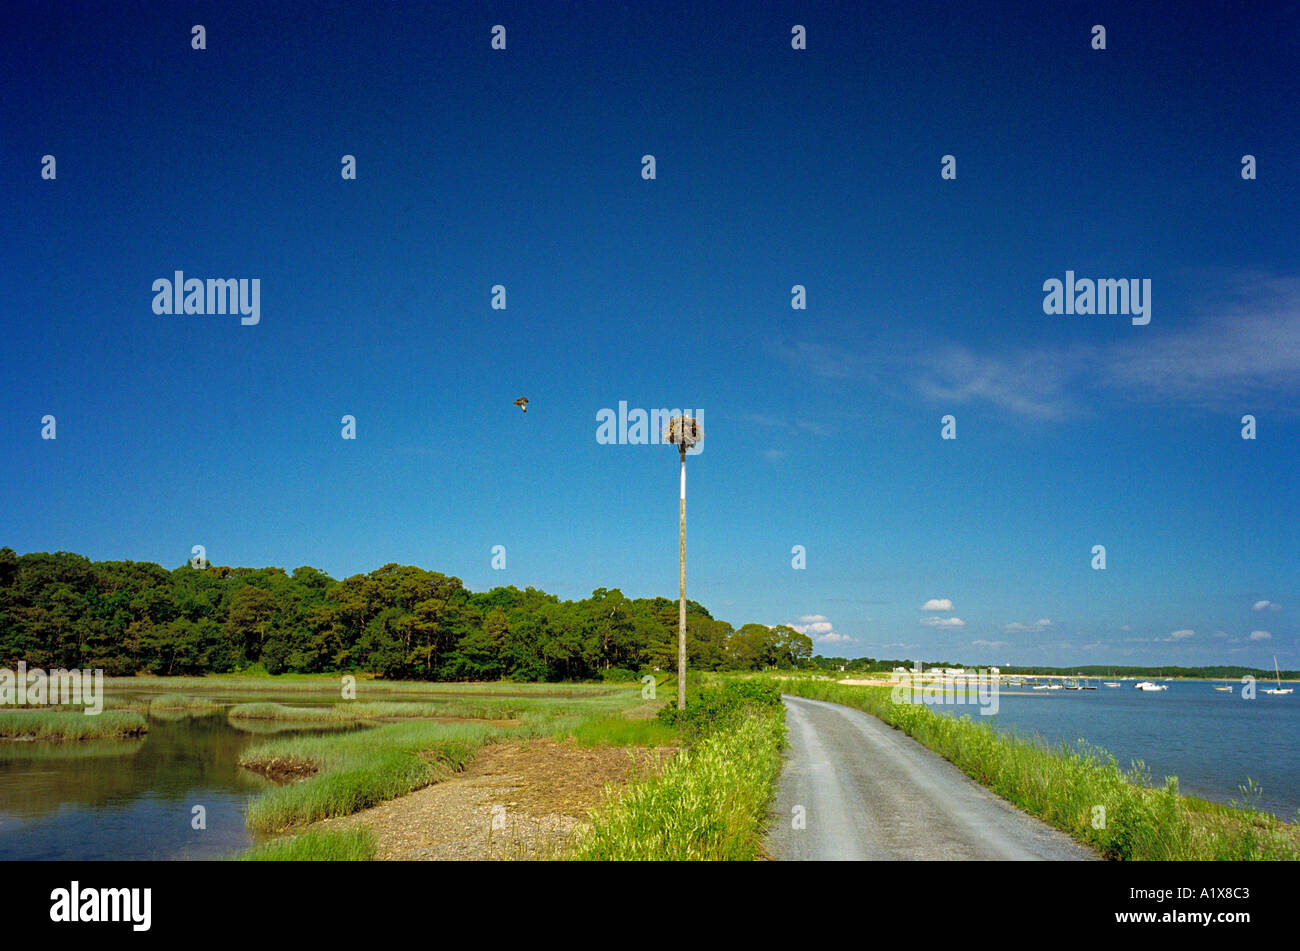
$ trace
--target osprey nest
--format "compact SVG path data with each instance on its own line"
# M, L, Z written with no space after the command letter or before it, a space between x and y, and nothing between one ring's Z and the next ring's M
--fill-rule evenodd
M689 416L679 416L671 419L662 434L665 441L679 446L684 449L688 449L699 443L703 438L704 434L700 423L695 419Z

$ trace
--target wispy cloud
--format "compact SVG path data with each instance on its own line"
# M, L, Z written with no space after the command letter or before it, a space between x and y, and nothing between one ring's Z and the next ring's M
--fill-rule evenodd
M1024 632L1040 632L1052 626L1053 622L1047 618L1042 618L1030 623L1013 622L1004 626L1004 630L1009 633Z
M1272 638L1271 632L1260 630L1255 630L1250 633L1249 640L1256 641L1268 640Z
M825 379L863 381L898 379L922 397L950 407L982 402L1030 420L1049 421L1086 414L1097 399L1117 395L1126 400L1189 405L1207 409L1237 408L1247 396L1251 406L1293 406L1300 389L1300 278L1250 274L1204 275L1206 304L1182 314L1169 307L1157 311L1150 326L1103 344L1072 344L1016 349L981 349L954 341L921 346L903 341L862 354L839 345L798 341L768 348L792 369Z
M1254 603L1252 610L1257 612L1267 610L1276 612L1281 610L1281 606L1268 600L1261 600Z
M1066 390L1071 374L1069 362L1061 360L1059 355L1044 351L991 355L979 354L964 347L952 345L936 353L922 355L919 371L912 382L922 396L939 403L961 405L981 400L1008 411L1039 420L1059 419L1071 413L1071 400Z
M1209 407L1236 406L1245 395L1257 400L1266 395L1278 397L1295 392L1300 381L1300 278L1240 275L1231 279L1225 302L1207 306L1197 320L1188 327L1149 339L1135 338L1108 349L1104 356L1105 380L1121 388L1169 400Z
M965 622L961 618L955 617L944 618L938 617L925 617L920 619L920 623L923 625L936 628L960 628L965 627Z

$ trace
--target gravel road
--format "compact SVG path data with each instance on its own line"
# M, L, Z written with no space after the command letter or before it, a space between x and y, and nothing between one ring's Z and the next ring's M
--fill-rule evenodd
M773 858L784 860L1096 860L1096 854L1065 835L1017 809L914 740L866 713L838 704L785 696L790 746L779 785L766 846ZM798 828L798 806L803 808L804 828Z

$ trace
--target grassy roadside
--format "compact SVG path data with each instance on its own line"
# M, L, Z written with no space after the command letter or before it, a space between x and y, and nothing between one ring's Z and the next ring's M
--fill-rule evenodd
M580 833L567 857L576 860L750 860L755 858L781 766L781 752L785 739L784 710L775 683L736 682L697 691L688 701L685 716L670 705L660 712L663 722L678 728L690 746L671 760L658 775L628 788L619 795L607 790L605 803L592 813L592 826Z
M866 711L907 734L1014 804L1110 858L1120 860L1248 860L1300 858L1300 828L1268 813L1244 807L1218 805L1179 795L1176 778L1154 789L1142 763L1125 772L1110 754L1095 747L1048 746L1044 741L1001 733L989 725L933 712L921 704L893 703L890 688L845 685L803 678L782 681L781 689L793 695L838 703Z

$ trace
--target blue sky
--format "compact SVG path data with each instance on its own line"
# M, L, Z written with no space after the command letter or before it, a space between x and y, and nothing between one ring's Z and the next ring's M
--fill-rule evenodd
M857 5L545 4L223 5L85 5L7 14L0 171L3 351L0 361L0 545L181 565L196 543L219 565L314 565L339 578L396 560L458 575L472 588L531 584L573 599L604 585L633 596L676 595L676 452L663 445L599 445L595 414L619 407L699 409L707 440L689 467L689 594L730 622L794 623L815 636L820 653L1044 664L1299 664L1300 265L1294 72L1300 28L1284 6L907 3ZM259 278L262 319L154 314L152 283L178 270L197 278ZM1044 280L1078 277L1151 279L1151 318L1044 315ZM190 49L192 24L206 26L207 50ZM791 49L791 25L807 27L807 50ZM957 417L957 440L940 440L943 415ZM492 25L506 26L507 49L490 50ZM357 180L340 177L342 155L357 156ZM1257 416L1258 439L1240 438L1244 414ZM807 310L791 309L792 285L807 287ZM357 440L340 438L342 415L356 416ZM1242 180L1242 155L1256 156L1258 179ZM489 307L492 285L506 286L506 310ZM57 440L40 439L44 415L57 417ZM1090 48L1092 25L1106 26L1106 50ZM40 179L44 154L56 156L57 179ZM941 156L956 156L956 179L940 178ZM506 546L507 569L491 569L492 546ZM644 154L656 156L656 180L641 178ZM1096 544L1106 546L1107 570L1091 569ZM792 546L805 546L806 569L792 568Z

